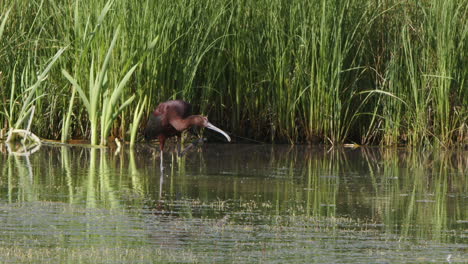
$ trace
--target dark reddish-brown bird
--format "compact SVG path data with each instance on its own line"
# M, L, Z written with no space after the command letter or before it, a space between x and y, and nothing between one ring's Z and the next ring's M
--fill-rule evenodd
M158 138L160 143L161 157L161 165L162 163L162 153L164 148L165 140L171 137L176 136L180 139L182 132L190 127L195 126L208 128L224 135L229 142L231 140L227 133L213 125L208 121L207 117L199 115L191 115L191 105L185 101L179 100L172 100L161 103L157 106L148 119L144 133L145 138L147 141Z

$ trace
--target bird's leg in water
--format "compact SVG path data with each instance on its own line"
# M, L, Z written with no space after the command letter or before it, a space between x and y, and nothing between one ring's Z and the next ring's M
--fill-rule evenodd
M160 153L160 164L161 178L163 175L163 169L164 171L163 164L163 150L161 150Z
M163 168L161 167L160 183L159 188L159 197L161 200L162 196L162 188L164 179L163 174Z

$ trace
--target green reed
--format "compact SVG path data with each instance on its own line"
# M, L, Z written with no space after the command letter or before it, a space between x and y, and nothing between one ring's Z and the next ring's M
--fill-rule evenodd
M38 135L47 138L87 138L96 143L100 132L102 145L109 134L126 139L130 128L142 127L133 118L139 103L145 95L148 102L143 108L143 116L147 116L159 102L180 97L193 103L195 112L206 114L215 123L234 134L263 141L325 143L336 144L348 142L391 145L404 143L412 145L435 144L447 146L466 143L468 114L467 63L467 26L464 20L468 11L468 1L451 1L433 0L415 3L395 0L387 1L367 1L347 0L339 3L320 0L306 2L297 0L251 1L234 0L193 2L185 0L169 1L102 1L88 0L62 1L19 0L11 4L0 4L0 64L10 66L2 68L0 96L0 108L4 113L12 101L10 95L19 98L21 90L2 89L21 82L21 72L26 68L33 72L45 68L58 49L67 47L67 51L48 73L43 85L37 89L36 116L33 126ZM80 86L90 82L89 68L103 64L117 28L121 29L111 52L112 59L102 80L108 82L97 96L98 113L92 114L82 101L75 100L75 89L60 71L65 68ZM111 88L107 100L103 98L108 87L116 87L133 65L138 65L114 101L114 108L103 107L111 98ZM0 118L3 128L8 117L3 113ZM128 104L119 114L119 105Z
M95 72L94 67L94 54L91 62L88 80L89 78L88 92L85 91L75 78L73 78L65 69L61 70L63 74L70 82L77 91L88 114L91 128L91 144L96 146L98 138L98 127L100 123L100 145L107 145L107 139L114 121L123 110L127 106L133 101L135 95L128 97L119 107L117 104L123 92L124 87L129 80L137 65L133 66L125 75L121 81L113 80L109 80L108 68L113 51L119 36L120 29L119 26L116 30L109 48L105 54L102 64ZM105 6L98 21L102 21L105 15L111 7L112 3L110 0ZM108 81L116 84L114 89L108 88Z

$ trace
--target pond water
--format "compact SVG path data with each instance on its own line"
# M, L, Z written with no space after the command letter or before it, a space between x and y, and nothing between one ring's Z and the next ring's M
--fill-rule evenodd
M144 144L132 150L125 148L118 153L111 149L58 146L42 146L40 150L28 156L7 155L4 144L0 156L0 263L129 263L192 262L211 263L231 262L242 263L260 262L269 263L437 263L468 263L468 151L458 151L363 148L352 149L277 145L205 144L179 159L169 150L164 157L164 171L161 177L159 152Z

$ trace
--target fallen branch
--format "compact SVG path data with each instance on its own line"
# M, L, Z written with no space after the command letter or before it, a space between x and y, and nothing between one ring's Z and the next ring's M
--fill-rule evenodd
M8 143L12 141L12 139L14 139L13 135L17 135L23 137L23 139L28 139L34 142L38 145L40 146L41 145L41 141L40 138L33 133L27 130L21 129L12 129L8 132L8 136L6 142Z
M8 153L17 156L28 156L34 153L40 149L41 145L36 145L32 148L29 148L23 144L19 151L13 150L13 149L10 145L10 143L6 143L5 145L6 145Z

